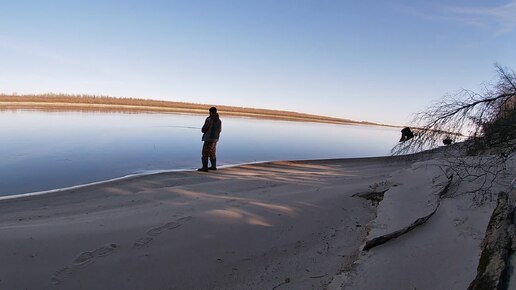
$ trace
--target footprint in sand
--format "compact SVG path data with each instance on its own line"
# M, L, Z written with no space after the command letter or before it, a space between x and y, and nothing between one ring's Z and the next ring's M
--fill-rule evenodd
M182 224L180 224L176 222L170 222L168 223L158 227L152 228L147 231L147 235L153 236L157 236L159 235L167 230L170 230L178 227Z
M58 284L66 279L70 276L76 271L94 262L96 258L100 257L104 257L109 255L113 253L115 249L116 249L120 246L112 242L112 244L105 246L100 247L92 251L88 251L80 253L73 261L71 266L68 266L57 270L51 278L51 282L54 284Z
M56 271L52 277L51 278L51 282L54 284L58 284L63 281L69 276L73 273L73 269L69 267L65 267Z
M183 222L187 222L193 218L191 216L187 216L179 218L175 221L169 222L163 225L149 229L146 233L146 236L138 238L133 244L134 249L135 248L142 248L148 246L154 239L154 237L156 237L168 230L171 230L176 228L182 225Z
M143 237L136 240L133 245L136 248L142 248L146 246L152 242L153 238L151 237Z
M96 249L92 252L95 257L104 257L110 255L118 246L118 245L113 243L108 246L104 246Z
M83 267L94 262L94 256L92 252L82 252L84 253L80 253L75 259L74 258L73 265L79 267Z

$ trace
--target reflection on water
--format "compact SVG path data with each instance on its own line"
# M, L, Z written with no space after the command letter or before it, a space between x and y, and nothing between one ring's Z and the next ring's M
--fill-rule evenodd
M18 111L0 111L0 130L1 134L0 157L0 196L60 188L114 178L136 173L155 170L191 169L199 167L202 146L200 128L206 116L167 114L136 114L114 113ZM387 155L399 137L399 130L379 127L351 126L262 120L239 118L226 118L222 115L223 129L217 151L219 165L227 165L259 161L337 158Z

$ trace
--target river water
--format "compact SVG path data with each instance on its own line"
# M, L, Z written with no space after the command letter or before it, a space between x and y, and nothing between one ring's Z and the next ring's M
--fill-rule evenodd
M206 116L175 114L136 113L74 112L51 112L19 110L15 111L0 111L0 196L49 190L102 181L134 174L148 173L163 170L191 170L200 166L200 154L202 146L200 129ZM399 129L368 126L355 126L266 120L226 117L222 115L223 129L217 149L218 166L223 166L262 161L365 157L389 155L389 151L399 138Z

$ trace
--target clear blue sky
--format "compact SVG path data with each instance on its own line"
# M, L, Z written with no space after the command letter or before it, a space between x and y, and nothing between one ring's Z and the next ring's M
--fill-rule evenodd
M434 100L463 88L479 90L482 83L495 80L494 62L516 69L516 0L496 1L488 0L430 1L398 0L386 1L305 0L134 1L90 0L0 1L0 93L42 93L49 92L98 94L122 97L134 97L290 110L361 120L398 124L409 122L412 113L422 110Z

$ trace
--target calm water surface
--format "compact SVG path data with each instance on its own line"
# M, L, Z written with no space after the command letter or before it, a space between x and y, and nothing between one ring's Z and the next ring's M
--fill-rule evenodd
M162 170L195 169L200 165L201 137L200 129L206 116L167 114L148 114L18 111L0 111L0 196L48 190L83 184L151 171ZM231 118L221 116L223 127L217 153L218 165L229 165L260 161L363 157L387 155L399 137L399 130L381 127L353 126Z

